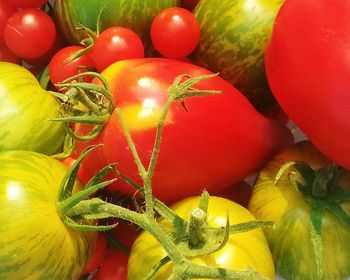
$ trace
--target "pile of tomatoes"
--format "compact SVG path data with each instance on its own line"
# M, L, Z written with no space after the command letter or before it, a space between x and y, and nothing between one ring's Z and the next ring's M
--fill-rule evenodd
M108 202L143 212L143 191L134 189L143 186L141 165L151 167L153 154L159 152L151 183L153 195L185 221L199 202L201 193L206 189L210 194L207 217L208 226L225 228L227 216L231 224L239 224L258 220L274 222L274 227L264 227L229 236L224 247L212 254L192 257L193 262L210 266L244 270L249 267L272 280L277 274L287 279L343 279L350 276L350 199L349 123L350 101L348 97L349 71L346 52L350 35L347 17L350 7L346 0L331 4L326 1L289 0L267 8L275 16L268 34L256 34L258 43L245 41L245 32L254 30L257 26L245 26L239 34L233 34L235 27L230 26L230 17L220 18L213 9L206 11L220 20L211 24L222 32L210 34L221 51L235 44L237 58L250 62L217 70L215 66L205 68L200 59L200 46L207 43L201 34L207 25L204 12L207 6L239 10L244 23L244 8L257 12L251 1L242 0L232 9L232 2L210 0L152 1L159 11L150 13L146 3L142 10L148 22L146 34L135 28L132 16L117 25L109 18L112 0L106 0L103 6L87 0L86 17L97 16L94 27L69 19L74 14L65 0L1 0L0 5L0 202L0 249L0 279L66 279L141 279L168 255L148 232L129 222L107 216L100 219L100 226L118 225L103 232L81 232L69 227L59 208L59 193L70 171L78 174L71 195L90 187L106 166L115 168L114 172L105 172L102 177L111 182L93 195ZM235 85L223 78L229 71L248 72L260 83L265 78L274 97L269 105L257 106L252 104L248 93L239 91ZM186 88L188 95L175 99L162 119L169 98L195 77L204 77ZM166 279L170 276L171 266L167 264L151 279ZM79 156L93 145L97 146L80 161ZM128 0L127 5L141 5L140 0ZM62 26L70 26L72 21L75 28L68 30ZM83 39L75 41L71 38L82 35ZM67 7L63 14L56 10ZM130 144L126 127L135 149ZM294 132L301 129L302 137Z

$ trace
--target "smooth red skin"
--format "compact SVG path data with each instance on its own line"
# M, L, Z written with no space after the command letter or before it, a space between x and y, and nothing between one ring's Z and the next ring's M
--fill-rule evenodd
M197 47L200 37L200 26L195 16L186 9L178 7L171 7L173 8L168 8L159 13L154 19L151 26L151 31L150 31L152 42L156 50L165 57L172 58L182 58L187 56Z
M104 233L100 232L98 232L95 246L90 258L83 271L82 274L85 274L90 273L99 268L103 261L106 255L108 242L106 237L105 237Z
M350 2L346 0L329 1L323 0L287 0L280 9L275 22L271 40L267 48L265 58L267 77L273 93L284 110L320 151L329 158L345 168L350 169L350 100L349 96L350 88L350 62L349 58L350 35Z
M144 47L140 37L133 31L131 29L117 26L118 27L111 27L105 30L96 38L91 54L92 59L97 70L101 72L110 65L115 62L123 59L140 58L144 58Z
M126 247L130 249L131 249L132 246L134 242L139 235L140 231L138 231L138 227L134 224L129 223L125 222L120 222L115 228L111 230L116 240Z
M0 61L11 62L16 64L20 64L21 63L21 59L10 51L7 47L8 46L4 45L0 44Z
M25 59L32 59L40 57L49 51L55 40L56 34L56 28L52 19L44 12L35 8L29 8L27 9L19 10L10 17L4 29L4 35L5 43L12 52L18 56Z
M129 257L129 254L126 253L120 250L114 249L109 249L107 253L107 257L103 260L102 264L99 269L97 273L94 275L93 280L127 280L127 265Z
M72 61L67 63L66 60L69 56L78 51L83 49L83 47L77 46L69 46L59 50L51 59L49 65L49 75L51 81L54 85L66 79L76 75L83 72L86 72L87 70L83 68L78 67L85 67L94 68L94 64L89 53L84 54L84 55L77 58ZM91 77L84 80L87 81L91 81Z
M20 8L34 8L39 7L47 3L49 1L47 0L1 0L4 1L15 7Z
M216 77L199 83L197 88L222 90L224 94L186 99L187 113L179 103L174 103L169 113L172 123L165 126L158 160L153 180L153 193L160 199L167 203L171 203L187 196L200 194L203 189L219 191L241 180L250 174L254 173L275 153L293 143L292 135L288 129L265 118L256 111L243 95L220 77ZM203 68L175 60L150 58L130 61L130 65L126 64L125 68L108 80L115 98L116 106L120 107L141 102L146 98L152 98L161 108L167 98L167 90L177 75L185 73L195 76L211 73ZM101 136L104 145L102 151L107 162L117 162L119 170L140 184L142 184L115 112L113 113ZM141 131L130 131L143 163L147 166L153 146L156 128L152 128ZM120 179L108 187L109 190L118 190L133 195L136 191ZM149 77L150 84L146 87L140 87L139 79Z
M5 1L0 1L0 43L2 44L4 43L3 32L4 34L4 29L8 19L12 16L11 15L15 13L16 11L16 9Z
M181 0L181 6L189 10L190 11L192 11L195 7L198 4L199 0Z

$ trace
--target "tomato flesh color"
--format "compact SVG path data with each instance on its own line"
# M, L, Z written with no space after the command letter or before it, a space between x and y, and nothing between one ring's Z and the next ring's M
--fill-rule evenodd
M6 2L7 2L11 5L18 8L34 8L39 7L47 3L49 1L47 0L2 0Z
M217 192L256 171L271 154L292 142L291 135L286 127L279 126L262 117L253 108L243 96L225 81L217 77L206 81L201 82L200 88L221 90L226 93L213 96L197 97L186 100L187 113L178 102L173 104L165 125L159 156L153 181L153 192L159 198L169 203L191 194L198 194L205 188L212 192ZM196 76L210 72L194 65L167 59L140 59L117 63L105 70L103 74L110 84L115 98L116 106L120 107L133 138L143 163L147 166L153 146L157 123L161 110L167 98L166 91L177 75L185 73ZM133 159L121 129L116 113L113 113L100 138L103 144L103 157L108 163L117 162L119 170L140 184L140 179ZM117 189L132 195L136 191L120 179L109 187L109 191ZM93 166L94 162L88 163Z
M6 45L1 45L0 43L0 61L9 62L17 64L19 64L21 63L21 59L10 51L7 47Z
M151 25L151 37L154 47L164 56L170 58L182 58L188 56L196 47L199 41L200 35L200 27L194 15L186 9L177 7L173 7L164 10L156 16Z
M16 12L16 9L5 1L0 1L0 43L3 43L4 41L4 29L6 25L7 21L11 16L13 14ZM4 61L2 60L0 60L0 61Z
M33 152L25 151L0 152L0 201L2 206L0 210L0 217L2 224L7 226L1 228L1 249L0 256L2 260L0 274L0 279L73 279L77 277L83 268L92 249L95 233L90 233L73 231L64 224L58 214L56 207L57 196L60 184L68 169L60 162L48 156ZM76 182L75 193L81 186Z
M20 10L13 14L8 20L4 30L4 38L7 46L13 53L22 58L33 59L45 54L53 44L56 36L56 29L53 20L44 12L37 9L32 8Z

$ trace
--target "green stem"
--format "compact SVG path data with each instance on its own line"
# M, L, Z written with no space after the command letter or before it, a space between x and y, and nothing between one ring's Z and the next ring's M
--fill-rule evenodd
M207 219L206 214L202 209L199 208L193 209L190 214L190 219L188 227L189 227L188 232L188 239L189 247L192 249L196 249L200 248L204 246L206 242L205 236L203 233L203 227L207 225Z

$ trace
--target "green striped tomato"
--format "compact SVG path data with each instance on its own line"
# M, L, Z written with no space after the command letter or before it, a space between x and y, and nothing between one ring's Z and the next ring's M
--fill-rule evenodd
M13 150L30 150L50 155L58 151L63 143L65 134L62 123L57 122L52 122L50 119L59 117L59 103L54 96L48 94L45 90L41 88L37 80L28 70L21 66L6 62L0 62L0 96L1 100L0 105L0 151Z
M208 69L214 72L220 72L221 76L232 84L243 93L247 96L250 101L257 107L262 108L267 107L273 103L273 98L270 92L265 73L264 64L264 51L271 33L274 19L277 12L284 0L206 0L199 2L194 11L201 28L201 38L193 57L195 63Z
M48 156L30 151L7 151L0 153L0 245L0 279L35 279L66 280L77 279L83 269L92 250L95 238L95 233L76 232L66 227L61 220L56 209L56 199L60 183L66 173L66 168L64 164Z
M285 279L299 279L308 280L321 279L325 280L346 279L350 278L350 204L349 200L350 194L350 171L342 171L334 182L328 181L326 191L321 193L316 186L318 181L320 185L324 180L316 181L314 173L304 168L303 173L293 165L287 168L291 162L305 163L318 172L327 166L332 166L332 162L325 157L307 140L296 144L274 157L262 170L258 176L249 205L249 209L258 219L274 221L276 227L264 228L274 260L277 273ZM326 178L323 172L322 178Z
M180 1L178 0L98 0L55 0L55 12L58 25L62 32L69 41L76 44L86 37L86 34L76 28L80 24L96 31L96 24L98 16L102 10L101 23L102 30L112 26L122 26L130 28L140 36L146 47L150 45L150 28L153 18L161 11L166 8L178 5Z

